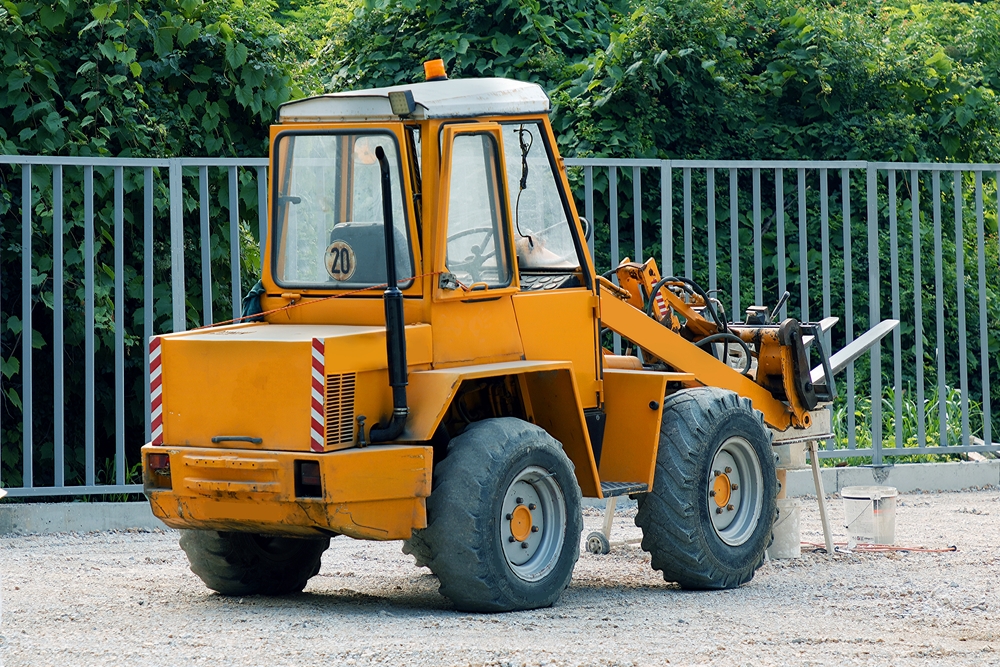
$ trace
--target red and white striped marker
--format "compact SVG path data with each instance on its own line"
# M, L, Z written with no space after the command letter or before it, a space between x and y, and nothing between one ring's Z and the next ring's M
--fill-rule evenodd
M668 309L665 301L661 293L658 289L654 299L658 312L661 319L667 315Z
M161 343L159 337L153 337L149 342L150 390L151 428L151 445L163 445L162 401L162 379L161 356Z
M324 452L325 430L325 346L323 339L312 338L311 361L311 425L310 429L312 450L318 452Z

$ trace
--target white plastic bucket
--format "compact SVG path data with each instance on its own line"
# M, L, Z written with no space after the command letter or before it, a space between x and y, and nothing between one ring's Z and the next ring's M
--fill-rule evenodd
M878 486L859 486L857 487L846 487L841 490L845 514L845 525L850 543L861 543L891 545L895 543L895 516L897 491L894 487Z
M773 559L784 559L799 558L801 554L801 527L800 523L801 507L799 499L777 499L778 516L772 528L773 542L767 550L767 557Z

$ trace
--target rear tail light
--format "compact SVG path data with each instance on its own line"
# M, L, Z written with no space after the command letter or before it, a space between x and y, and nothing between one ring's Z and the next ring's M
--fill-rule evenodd
M168 454L153 453L147 455L146 464L147 475L145 481L147 487L172 489L170 466L170 459Z
M169 474L169 455L165 454L150 454L147 460L151 471L160 474Z
M295 493L297 497L316 498L322 497L322 483L319 462L312 460L307 461L295 461Z

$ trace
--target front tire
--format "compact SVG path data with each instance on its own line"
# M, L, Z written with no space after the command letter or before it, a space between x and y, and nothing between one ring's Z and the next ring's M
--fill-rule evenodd
M180 546L187 554L192 571L201 578L207 587L224 595L283 595L301 592L310 578L319 572L322 554L329 546L329 538L301 538L203 530L183 530L180 539Z
M498 418L474 423L449 443L447 456L434 469L434 488L427 502L428 528L416 532L405 549L427 565L440 580L440 592L461 611L492 612L533 609L552 605L569 583L578 557L582 528L581 493L571 463L558 442L539 427L514 418Z
M754 410L750 400L727 390L706 387L680 391L665 398L653 490L640 498L635 523L643 530L642 549L652 554L652 568L662 571L665 580L678 582L685 589L732 589L750 580L763 560L776 514L777 484L770 431L765 427L762 414Z

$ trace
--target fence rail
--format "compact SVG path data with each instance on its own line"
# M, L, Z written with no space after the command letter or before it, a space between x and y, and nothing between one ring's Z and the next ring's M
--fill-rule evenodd
M787 288L794 296L780 311L805 320L838 315L842 321L828 342L838 347L884 317L900 318L887 364L880 348L848 368L836 417L846 437L846 449L828 441L823 457L868 456L876 466L893 456L1000 450L992 408L1000 375L997 360L1000 296L1000 261L996 234L1000 165L776 161L566 159L585 215L596 225L590 248L602 271L620 262L624 251L634 257L656 256L665 276L677 271L708 285L737 320L747 304L773 304ZM142 489L130 479L128 454L149 438L148 341L152 335L212 321L231 307L234 317L265 243L267 159L156 159L0 156L0 252L7 261L20 255L20 291L7 285L18 278L0 261L0 326L5 344L22 331L16 345L0 349L0 477L13 497L134 493ZM35 404L32 396L51 374L52 406ZM82 387L66 383L66 365L83 366ZM144 429L127 432L126 414L144 413ZM28 332L41 327L47 352ZM82 330L82 340L66 340L76 327ZM194 277L185 274L185 265L197 267Z

